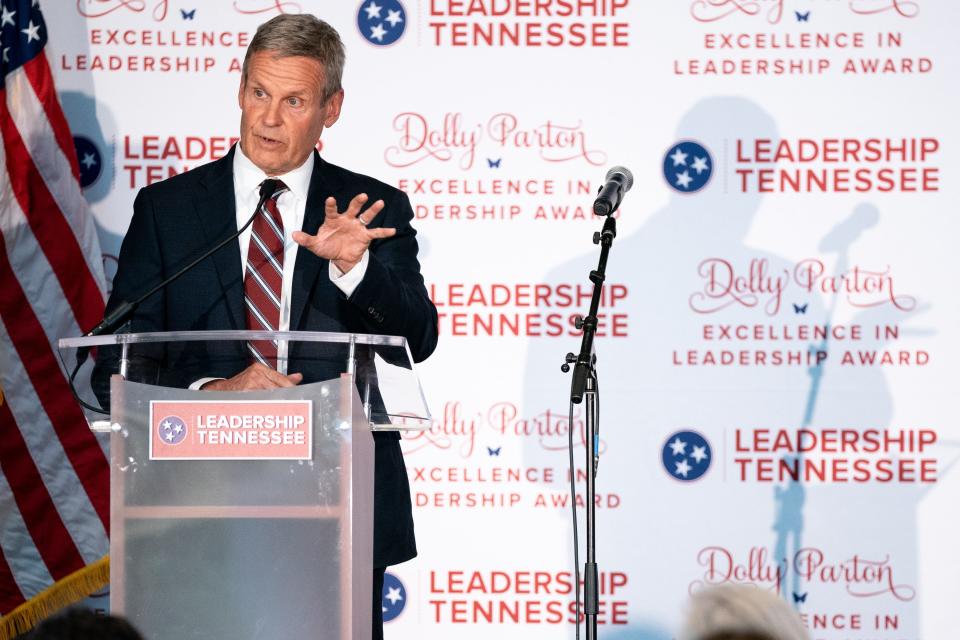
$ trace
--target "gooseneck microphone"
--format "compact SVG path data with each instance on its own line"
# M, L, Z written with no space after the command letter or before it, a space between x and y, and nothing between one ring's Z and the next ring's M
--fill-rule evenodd
M126 322L142 302L176 280L236 238L252 224L266 200L274 194L280 183L277 179L265 179L260 186L260 198L253 213L244 225L171 275L132 301L123 301L96 326L82 336L85 337L96 336L113 333ZM95 412L107 414L102 408L93 407L81 399L74 388L74 381L90 350L89 346L77 349L77 359L69 380L69 385L75 398L82 406Z
M112 333L123 324L142 302L180 277L227 244L238 237L254 220L266 200L272 196L278 187L279 181L275 179L265 179L260 186L260 198L254 212L245 224L236 232L228 236L173 274L130 302L125 301L105 317L102 322L86 333L83 337L94 336Z
M619 206L625 193L632 187L634 180L631 172L623 166L615 166L608 171L605 178L605 183L600 189L594 202L593 209L596 216L610 216Z

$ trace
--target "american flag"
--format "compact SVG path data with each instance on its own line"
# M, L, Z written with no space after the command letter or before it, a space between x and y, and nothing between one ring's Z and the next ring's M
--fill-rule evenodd
M90 574L103 575L101 560L108 551L109 513L109 466L103 449L89 430L84 415L72 397L55 350L56 338L80 334L100 321L104 307L104 283L97 234L79 185L79 171L73 140L60 105L44 50L48 34L37 0L0 0L0 97L0 235L0 384L3 396L0 405L0 639L26 629L55 608L83 598L103 580Z

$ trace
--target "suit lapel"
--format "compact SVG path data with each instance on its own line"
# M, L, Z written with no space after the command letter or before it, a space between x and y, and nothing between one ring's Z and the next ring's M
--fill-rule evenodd
M207 246L212 246L230 234L237 231L236 204L233 180L233 163L234 151L232 147L230 152L223 158L212 165L210 170L200 183L200 189L195 199L195 209L205 236ZM232 241L212 255L234 330L246 328L244 308L242 278L242 268L238 241Z
M314 236L322 224L325 216L324 204L327 197L332 196L336 197L343 186L342 182L315 151L315 162L308 193L302 231ZM316 281L322 270L328 269L328 261L317 257L301 246L297 252L292 286L291 301L290 329L295 330L301 326L301 317L305 309L308 296L313 289Z

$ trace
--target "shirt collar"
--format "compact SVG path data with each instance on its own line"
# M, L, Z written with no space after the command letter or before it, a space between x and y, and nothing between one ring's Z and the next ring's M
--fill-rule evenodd
M262 181L268 177L280 179L295 197L306 200L315 162L315 154L311 153L303 164L288 173L278 176L268 176L243 153L240 144L236 143L233 166L235 186L239 193L246 194L259 191L259 187Z

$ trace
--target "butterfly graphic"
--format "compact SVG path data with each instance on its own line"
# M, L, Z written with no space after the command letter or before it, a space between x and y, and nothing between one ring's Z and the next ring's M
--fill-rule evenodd
M805 314L807 310L809 303L804 303L806 304L801 305L794 303L793 306L795 314Z
M489 168L500 168L502 158L498 158L495 160L487 157L487 161Z
M489 457L490 456L499 456L501 451L502 447L493 448L488 446L487 449Z
M798 22L805 22L809 21L811 11L809 9L806 13L802 13L798 11L795 11L796 18Z
M808 593L804 593L800 594L794 592L792 593L793 597L794 603L805 603L808 595Z
M193 20L195 16L196 10L195 8L189 12L183 9L180 9L181 15L182 15L182 19L187 20Z

